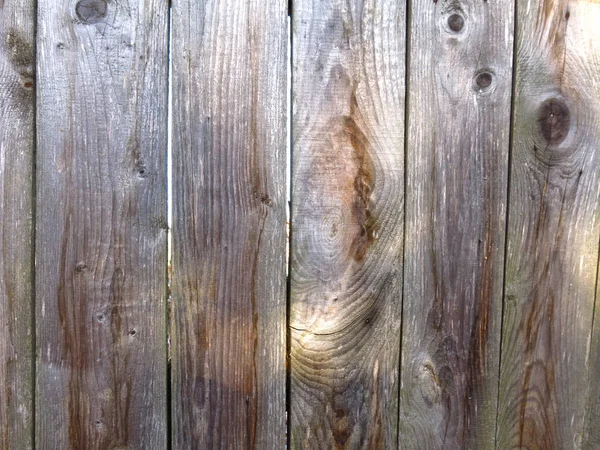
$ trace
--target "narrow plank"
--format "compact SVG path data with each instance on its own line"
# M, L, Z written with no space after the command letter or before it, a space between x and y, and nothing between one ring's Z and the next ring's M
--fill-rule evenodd
M165 449L167 437L166 364L166 179L168 40L168 2L161 0L142 0L123 2L99 0L38 0L38 121L36 257L37 323L36 441L38 449Z
M597 374L589 371L589 355L600 232L600 120L600 49L597 44L599 38L600 6L598 2L569 2L565 0L520 0L517 9L517 53L512 166L511 175L505 306L502 346L502 361L498 429L498 448L555 449L581 448L583 443L586 404L590 383L598 387Z
M598 270L596 280L596 289L592 328L591 339L589 351L587 388L588 388L586 399L583 437L581 449L585 450L594 450L600 448L600 383L598 380L598 374L600 374L600 309L599 305L600 299L600 285L598 275L600 275L600 258L598 264Z
M293 9L293 181L290 324L291 328L291 447L296 449L365 448L392 448L397 446L399 348L400 343L403 229L404 153L405 7L404 1L362 0L320 2L316 0L296 0Z
M281 449L285 447L285 416L286 228L286 93L287 1L208 0L200 3L190 0L179 0L173 4L173 236L172 275L172 404L174 449Z
M410 65L408 97L405 281L400 407L400 447L436 449L493 448L497 398L506 211L512 70L513 24L513 0L487 1L443 1L419 0L412 3L410 30Z
M32 281L32 238L33 234L32 215L32 185L33 151L35 138L34 125L34 74L35 62L34 39L34 1L12 2L0 2L0 217L2 221L0 228L0 449L31 449L33 445L33 376Z

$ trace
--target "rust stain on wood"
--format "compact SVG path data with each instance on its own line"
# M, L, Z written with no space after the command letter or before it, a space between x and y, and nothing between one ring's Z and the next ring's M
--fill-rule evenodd
M376 241L377 220L373 213L371 196L375 179L375 173L370 154L370 146L369 141L357 122L359 113L359 109L355 93L353 90L350 101L350 110L349 115L343 118L343 128L348 137L354 151L356 170L353 183L355 197L352 203L352 213L360 230L352 243L354 261L362 261L370 246Z

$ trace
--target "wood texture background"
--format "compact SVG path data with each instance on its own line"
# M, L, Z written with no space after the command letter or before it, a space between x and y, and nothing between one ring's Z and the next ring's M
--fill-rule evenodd
M498 448L578 448L598 441L598 422L591 426L587 441L583 442L586 407L591 385L598 399L597 337L594 342L593 367L589 362L598 256L600 201L600 102L600 49L598 45L600 16L600 5L596 2L568 2L564 0L542 0L538 1L519 1L517 20L517 49L512 164L511 170L506 285L498 430ZM592 408L587 411L597 417Z
M0 449L33 449L32 427L33 423L33 352L32 291L33 287L32 222L33 153L35 137L34 128L34 72L35 66L34 27L35 17L33 1L0 3L0 246Z
M436 449L493 448L495 429L498 378L508 164L512 70L513 1L507 0L496 2L476 1L454 2L420 0L411 2L410 55L408 91L406 229L400 417L400 447Z
M30 1L0 0L0 450L43 449L336 449L595 449L600 447L600 317L595 311L600 292L600 3L586 0L270 0L46 0ZM167 200L169 51L172 71L172 255L169 269ZM287 191L291 188L291 241L286 240ZM291 37L292 84L285 78ZM287 161L286 146L291 143L293 160Z
M39 0L38 5L37 167L36 314L37 321L36 440L38 449L165 449L167 440L166 303L167 276L166 167L168 62L168 5L163 1L106 2L98 0L69 1Z
M404 150L405 11L403 1L333 1L301 0L293 3L293 161L291 283L290 312L291 353L290 422L292 448L314 449L345 448L394 448L397 444L398 376L402 277Z
M173 377L172 402L174 449L281 449L285 447L286 417L285 333L286 317L286 182L285 175L286 125L287 3L281 0L269 1L211 0L199 3L191 0L179 0L173 6L173 214L172 313Z

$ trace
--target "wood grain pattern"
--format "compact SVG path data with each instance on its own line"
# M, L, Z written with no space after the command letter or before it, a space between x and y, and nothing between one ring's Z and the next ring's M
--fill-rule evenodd
M33 343L32 304L32 238L33 234L32 215L32 178L34 138L34 1L0 3L0 238L0 449L32 449L33 403L32 357Z
M322 2L315 0L297 0L293 6L293 182L290 322L291 330L291 447L295 449L369 449L392 448L397 445L398 367L400 336L403 229L405 30L405 3L400 1L359 0Z
M435 449L493 448L496 418L508 165L513 34L513 1L419 1L412 2L410 29L410 70L408 88L406 231L400 415L400 447Z
M597 44L600 37L600 6L598 2L555 0L519 0L517 11L517 52L513 150L511 176L506 285L498 430L498 448L557 449L583 448L585 407L589 394L589 386L598 387L598 372L590 371L589 348L591 335L598 255L600 204L600 49Z
M265 2L258 0L210 0L199 3L191 0L179 0L173 4L173 177L172 374L173 449L282 449L285 445L285 367L286 277L285 273L286 225L286 88L287 2L280 0Z
M36 438L38 449L165 449L167 440L166 361L166 159L168 48L168 5L166 1L42 0L38 2L38 139L36 288L37 344Z

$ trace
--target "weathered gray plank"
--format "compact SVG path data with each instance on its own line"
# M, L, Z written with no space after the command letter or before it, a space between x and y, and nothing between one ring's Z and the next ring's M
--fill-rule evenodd
M589 383L597 391L598 373L589 370L589 355L598 255L600 204L600 123L600 55L599 38L600 4L596 2L569 2L565 0L519 0L517 11L517 52L513 150L511 176L506 285L498 432L498 448L557 449L582 448Z
M168 4L166 0L109 1L101 0L38 0L38 153L36 246L37 328L36 436L38 449L165 449L167 432L166 371L166 156L168 48Z
M436 449L494 448L499 356L511 97L513 29L513 0L489 1L420 1L412 2L410 29L410 66L408 98L405 280L400 408L400 447Z
M32 449L33 403L32 356L33 344L32 313L32 179L34 136L34 1L10 2L0 2L0 244L0 449Z
M291 291L291 447L300 449L363 448L394 448L397 444L398 394L398 366L400 335L403 227L405 32L405 1L368 0L336 1L296 0L293 7L293 137L293 187Z
M583 437L581 448L585 450L594 450L600 448L600 341L600 310L598 304L600 301L600 285L597 274L596 283L596 288L592 330L588 364L588 391L586 399ZM599 259L598 272L600 275L600 261ZM600 38L598 35L596 39ZM600 58L598 62L600 65Z
M286 183L285 179L286 119L286 81L287 1L210 0L206 1L179 0L173 4L173 145L172 372L173 444L175 449L282 449L285 445L285 257Z

